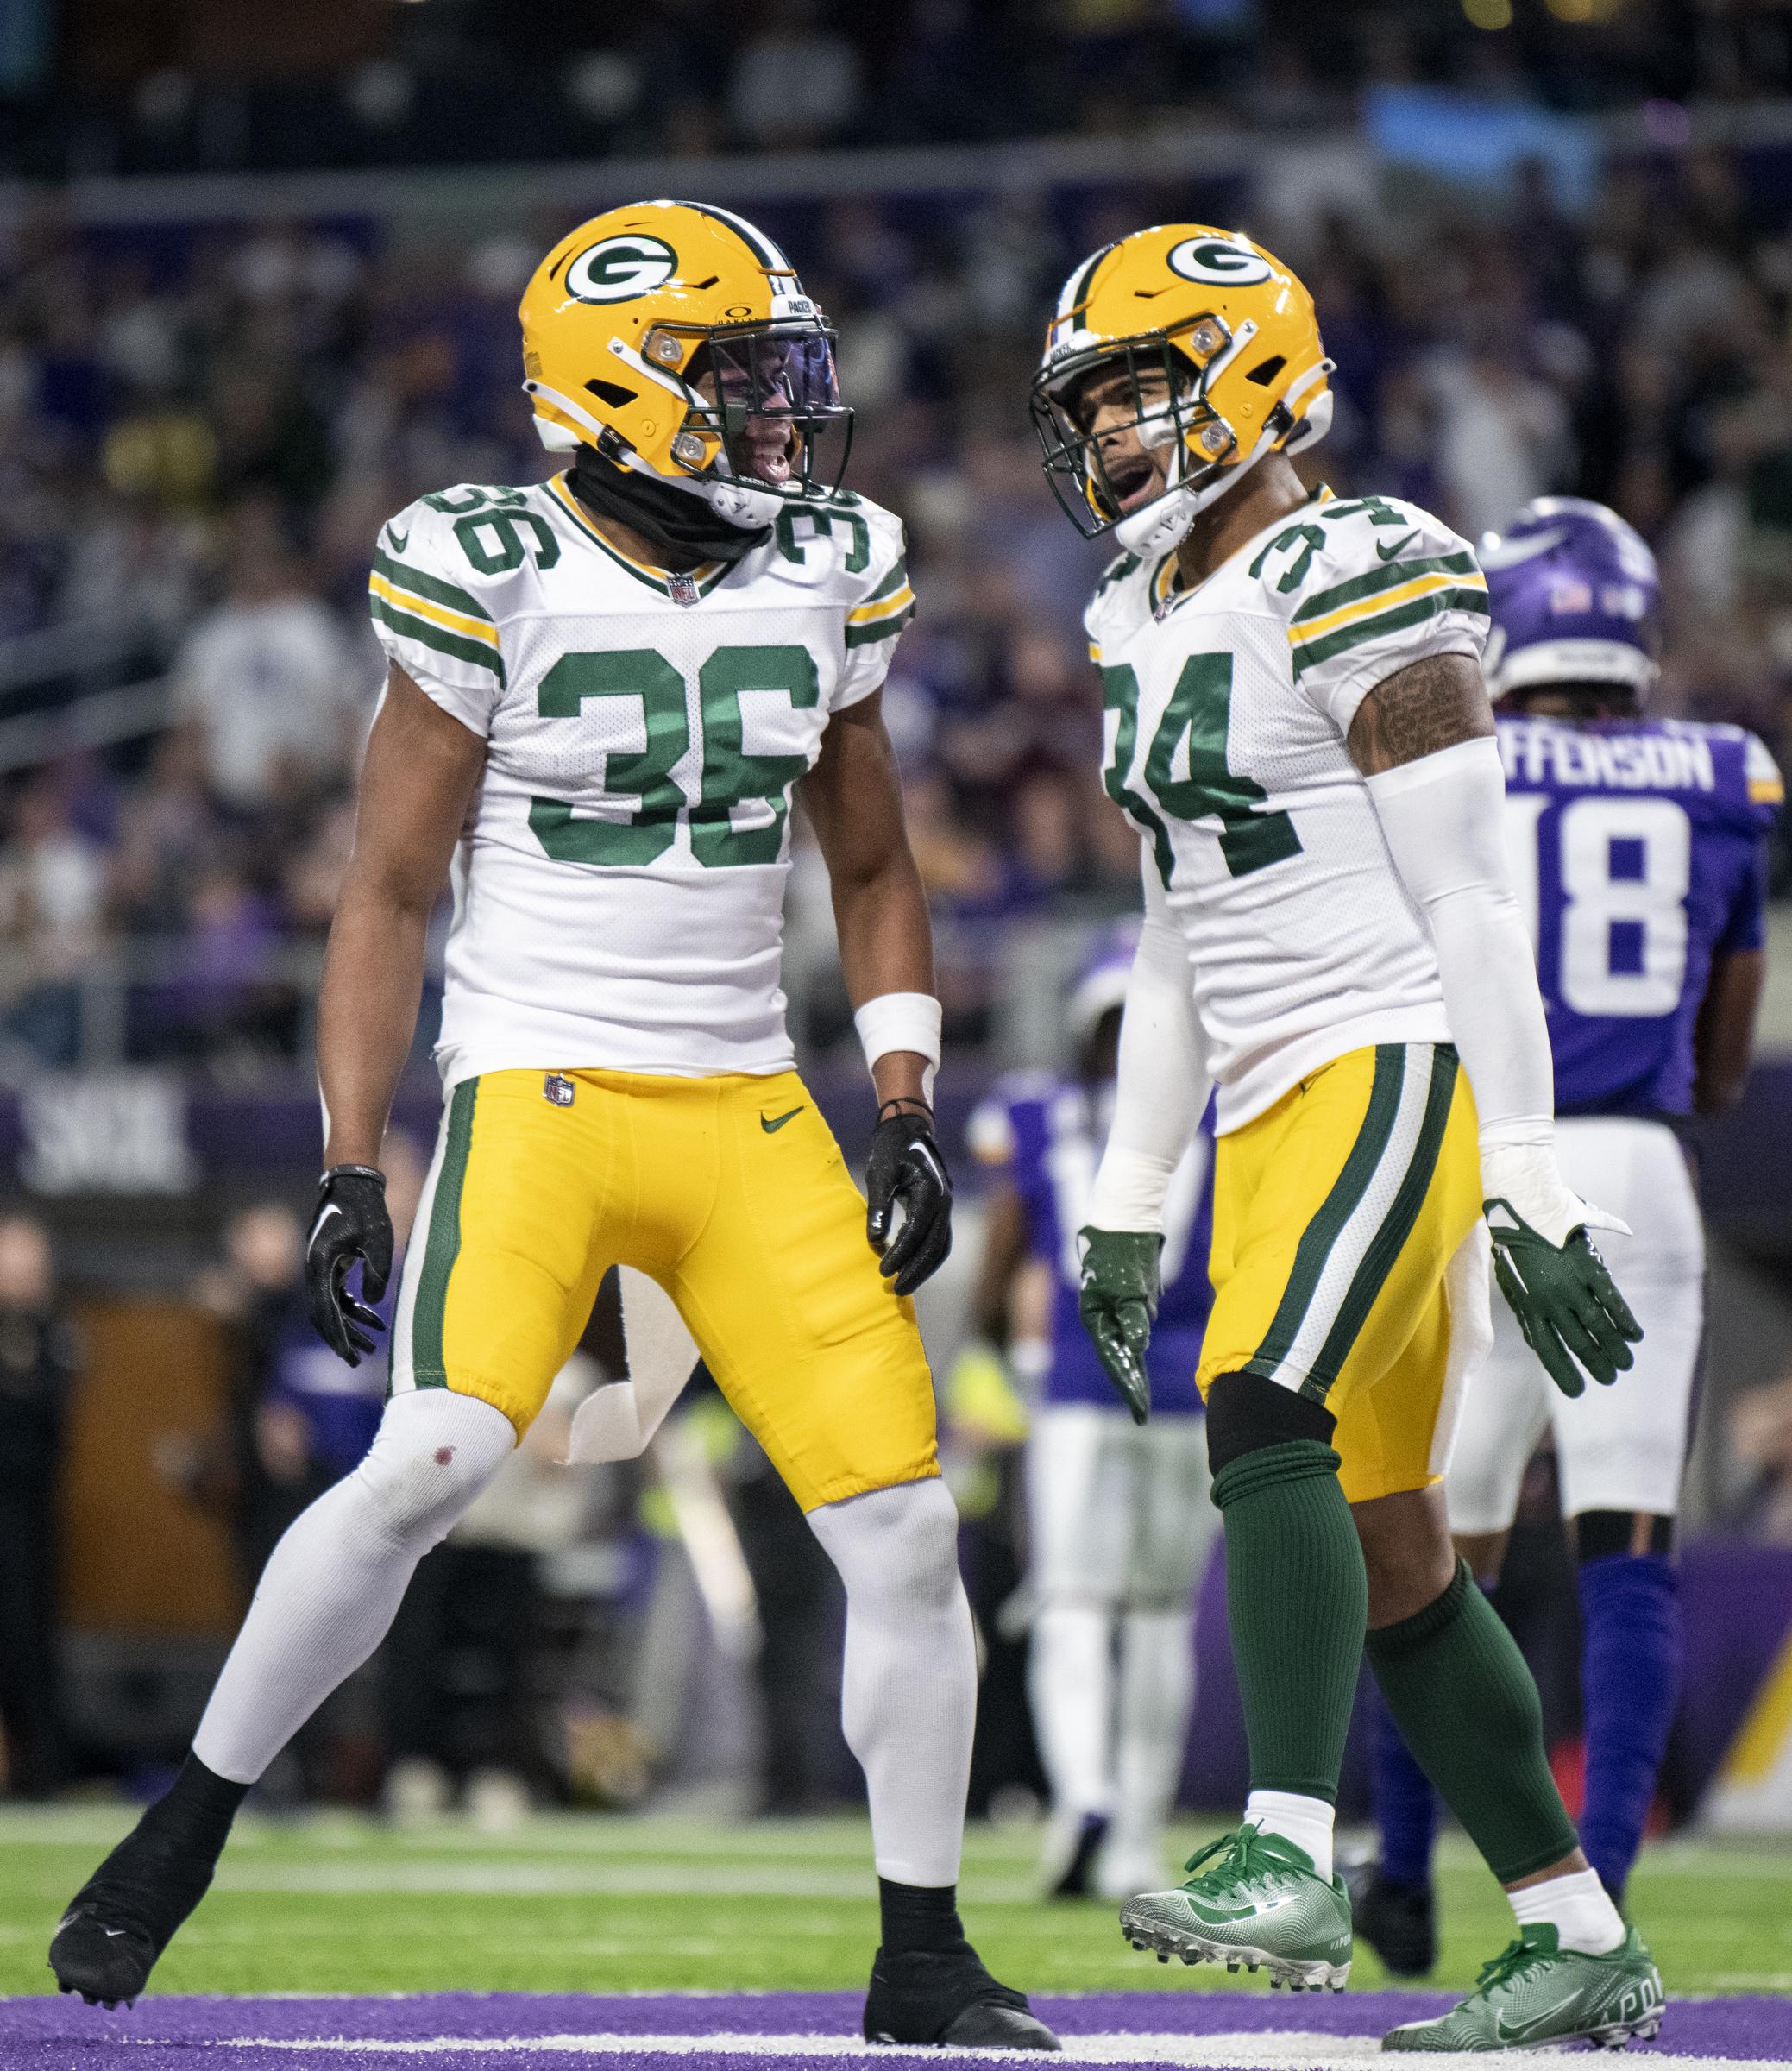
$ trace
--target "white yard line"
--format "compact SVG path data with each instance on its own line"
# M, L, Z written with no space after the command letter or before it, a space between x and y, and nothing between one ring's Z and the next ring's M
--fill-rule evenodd
M208 2050L222 2046L342 2056L425 2058L453 2052L499 2057L550 2055L626 2058L702 2054L788 2062L873 2055L880 2063L909 2056L938 2062L935 2050L881 2048L874 2051L853 2038L817 2034L630 2035L599 2033L511 2037L443 2037L413 2040L337 2037L295 2038L244 2036L215 2039L205 2045ZM1298 2065L1308 2071L1361 2071L1366 2059L1379 2053L1379 2037L1343 2037L1302 2031L1251 2032L1202 2036L1122 2033L1068 2037L1058 2062L1065 2066L1121 2064L1210 2068ZM1686 2071L1784 2071L1772 2061L1676 2055L1669 2059ZM1405 2061L1417 2071L1460 2071L1460 2056L1416 2052ZM1037 2062L1031 2052L978 2052L1020 2062Z

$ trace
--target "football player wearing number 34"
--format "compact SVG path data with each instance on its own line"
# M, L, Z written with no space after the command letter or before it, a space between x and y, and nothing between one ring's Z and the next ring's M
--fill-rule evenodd
M1090 1204L1081 1306L1106 1367L1139 1416L1166 1181L1217 1083L1212 1304L1198 1374L1228 1552L1229 1618L1249 1744L1252 1791L1242 1829L1191 1862L1187 1885L1128 1902L1122 1929L1136 1947L1267 1970L1273 1983L1342 1986L1352 1956L1351 1907L1332 1864L1332 1809L1360 1660L1365 1649L1393 1718L1511 1897L1519 1935L1453 2014L1393 2030L1390 2049L1492 2049L1655 2033L1662 1991L1651 1959L1591 1873L1548 1770L1536 1690L1517 1649L1453 1552L1439 1486L1463 1388L1491 1338L1487 1252L1532 1350L1566 1392L1617 1379L1640 1331L1587 1235L1612 1223L1565 1184L1556 1159L1550 1045L1528 938L1506 875L1501 767L1479 661L1487 631L1486 582L1467 544L1417 507L1308 491L1289 461L1327 429L1329 368L1306 289L1276 258L1240 235L1187 224L1151 228L1103 249L1070 276L1050 323L1033 399L1048 477L1081 530L1115 532L1122 547L1086 615L1107 705L1106 785L1141 832L1146 915L1122 1022L1115 1115Z
M328 1138L307 1271L313 1319L347 1360L368 1352L392 1252L377 1153L419 1005L427 919L450 873L455 897L438 1046L447 1107L394 1312L389 1407L368 1457L295 1524L272 1558L178 1781L76 1897L50 1951L63 1989L128 2000L206 1885L237 1803L293 1731L383 1637L414 1568L508 1456L580 1336L603 1272L626 1262L664 1287L731 1402L782 1472L846 1583L845 1731L866 1773L883 1926L864 2017L870 2040L1054 2049L1055 2038L977 1959L954 1910L975 1703L972 1627L956 1562L956 1513L936 1464L933 1386L909 1298L946 1255L952 1191L931 1126L940 1030L927 917L878 699L896 637L913 613L898 521L837 487L852 417L836 387L832 333L781 251L748 222L714 208L657 201L585 223L546 255L522 299L525 384L544 443L572 456L568 471L534 488L462 487L422 499L381 530L369 588L391 674L362 773L356 844L329 943L318 1046ZM794 1065L778 981L791 798L798 784L831 873L842 962L879 1105L864 1199Z

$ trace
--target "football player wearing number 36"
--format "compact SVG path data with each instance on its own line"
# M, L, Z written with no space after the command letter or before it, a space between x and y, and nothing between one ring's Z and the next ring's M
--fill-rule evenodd
M978 1961L954 1910L976 1695L972 1627L956 1562L956 1512L936 1464L933 1387L909 1298L946 1255L952 1192L931 1124L940 1029L927 909L909 844L879 690L912 605L898 521L837 487L852 418L836 387L832 333L781 251L749 223L716 209L658 201L616 210L575 230L543 260L521 302L525 383L544 444L571 456L568 471L534 488L462 487L422 499L381 530L369 588L391 676L366 753L355 845L328 947L318 1042L327 1143L307 1269L314 1319L347 1360L368 1352L392 1252L377 1155L419 1007L427 920L446 878L456 894L437 1056L449 1098L395 1308L387 1416L368 1458L296 1523L274 1554L176 1785L75 1898L50 1952L63 1989L129 2000L207 1884L237 1803L293 1731L384 1636L413 1570L508 1456L580 1336L604 1271L627 1263L666 1290L732 1404L777 1464L842 1576L848 1602L843 1724L866 1774L883 1924L864 2018L870 2040L1053 2049L1056 2040ZM798 784L831 874L842 963L879 1105L864 1199L795 1068L778 979L790 803Z
M1330 423L1329 370L1307 290L1277 259L1241 235L1185 223L1146 230L1095 253L1065 284L1033 392L1048 478L1085 532L1114 532L1124 551L1103 577L1086 620L1109 709L1105 783L1141 833L1146 917L1125 1003L1114 1119L1090 1201L1081 1308L1110 1375L1140 1415L1166 1181L1217 1083L1212 1306L1198 1372L1228 1554L1229 1618L1250 1749L1251 1791L1243 1825L1192 1861L1187 1885L1129 1901L1122 1929L1136 1947L1267 1970L1275 1984L1342 1986L1352 1955L1351 1907L1332 1863L1332 1808L1361 1657L1366 1651L1393 1719L1509 1894L1520 1932L1458 2010L1389 2034L1389 2049L1490 2049L1654 2034L1662 2003L1654 1963L1591 1872L1547 1768L1537 1693L1519 1653L1452 1549L1440 1483L1463 1389L1491 1339L1487 1253L1534 1353L1566 1392L1616 1381L1640 1331L1587 1235L1613 1223L1563 1182L1554 1147L1550 1048L1529 941L1506 872L1502 771L1480 662L1487 625L1486 582L1468 545L1425 512L1396 500L1309 493L1291 463Z

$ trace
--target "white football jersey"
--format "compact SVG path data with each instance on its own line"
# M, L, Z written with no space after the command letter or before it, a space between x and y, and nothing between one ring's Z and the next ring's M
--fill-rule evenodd
M1218 1092L1217 1129L1223 1134L1260 1115L1318 1064L1375 1042L1449 1040L1438 967L1427 926L1395 871L1365 781L1348 754L1344 739L1363 696L1386 676L1426 656L1453 652L1479 657L1487 627L1485 582L1468 544L1423 511L1393 499L1337 500L1325 493L1256 536L1192 592L1178 589L1174 552L1148 563L1124 555L1106 573L1085 618L1105 687L1105 784L1140 830L1189 946L1195 1000Z
M779 979L791 787L815 761L829 717L877 689L912 608L900 522L877 506L846 494L789 506L769 538L739 561L672 576L630 560L600 537L559 478L532 488L461 487L416 502L382 529L370 581L371 611L381 645L435 702L487 743L485 772L456 857L439 1060L445 1084L501 1068L599 1068L678 1075L776 1073L794 1062Z

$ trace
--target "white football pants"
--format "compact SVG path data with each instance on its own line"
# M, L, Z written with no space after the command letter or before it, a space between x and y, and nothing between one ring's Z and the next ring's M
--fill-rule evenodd
M1180 1778L1193 1696L1192 1634L1195 1591L1220 1526L1210 1497L1203 1419L1168 1414L1136 1427L1124 1412L1087 1405L1047 1406L1037 1412L1028 1450L1031 1590L1035 1603L1028 1680L1037 1737L1058 1814L1111 1816L1113 1852L1131 1860L1155 1858Z
M1556 1124L1562 1172L1570 1188L1630 1224L1632 1237L1598 1231L1594 1239L1645 1333L1632 1368L1608 1388L1590 1382L1578 1399L1563 1396L1526 1345L1502 1295L1494 1294L1495 1347L1468 1390L1445 1483L1451 1528L1461 1534L1503 1532L1514 1520L1525 1468L1546 1430L1552 1429L1564 1516L1600 1510L1676 1514L1688 1446L1704 1306L1704 1241L1696 1199L1684 1155L1674 1133L1663 1123L1628 1118L1567 1118Z

